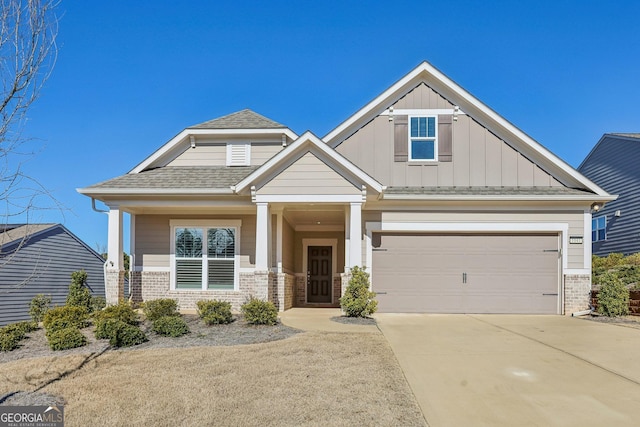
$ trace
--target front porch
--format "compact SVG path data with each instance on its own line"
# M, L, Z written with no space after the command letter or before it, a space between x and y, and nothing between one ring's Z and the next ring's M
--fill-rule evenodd
M140 208L132 205L109 206L109 254L106 266L106 293L108 303L112 304L125 297L137 302L161 298L175 298L182 310L195 310L197 300L214 299L229 301L236 312L250 296L273 302L280 312L295 307L317 307L336 308L349 280L348 270L353 266L362 264L362 200L345 203L295 203L261 202L233 209L174 208L168 215L166 207L160 209ZM217 289L204 283L194 288L181 287L176 249L176 231L187 224L203 226L222 223L235 224L235 283L227 289ZM125 296L123 286L124 272L122 262L122 232L123 210L131 215L131 252L132 258L130 274L131 294ZM203 271L203 281L212 276Z

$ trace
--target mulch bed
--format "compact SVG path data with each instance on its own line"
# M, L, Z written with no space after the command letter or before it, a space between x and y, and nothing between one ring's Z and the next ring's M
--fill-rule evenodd
M354 317L340 316L330 317L331 321L344 324L357 325L376 325L376 319L367 317L368 318Z
M600 315L588 315L580 317L580 319L597 322L604 323L612 324L639 329L640 329L640 316L631 316L611 317Z
M145 321L140 324L141 329L145 332L150 341L136 346L125 348L109 348L108 340L96 340L91 326L82 330L88 341L87 345L73 349L58 351L51 350L48 345L43 327L28 334L28 338L21 341L20 348L9 352L0 352L0 363L27 358L54 356L64 356L72 354L82 354L99 353L103 351L131 351L158 348L176 348L204 346L228 346L260 343L284 339L301 332L301 331L279 323L273 326L247 324L241 315L235 316L235 321L226 325L216 325L208 326L195 315L185 314L183 317L190 329L190 333L181 337L174 338L161 336L151 331L151 322Z

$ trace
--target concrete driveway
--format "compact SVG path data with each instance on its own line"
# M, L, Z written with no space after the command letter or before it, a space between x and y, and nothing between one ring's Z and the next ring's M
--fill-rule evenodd
M398 360L430 426L582 426L587 425L640 426L640 329L619 326L560 316L458 315L376 314L378 325L389 342Z

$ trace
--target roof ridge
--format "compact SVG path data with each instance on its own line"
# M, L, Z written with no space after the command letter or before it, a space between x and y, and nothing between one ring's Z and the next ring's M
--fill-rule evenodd
M272 128L286 128L286 126L271 119L248 108L246 108L217 118L216 118L194 125L188 127L187 129L197 128L216 129L249 129Z

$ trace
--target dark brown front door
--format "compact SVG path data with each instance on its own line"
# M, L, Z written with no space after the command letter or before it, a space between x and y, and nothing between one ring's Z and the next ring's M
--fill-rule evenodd
M332 246L308 246L307 291L307 302L312 303L331 303L332 267Z

